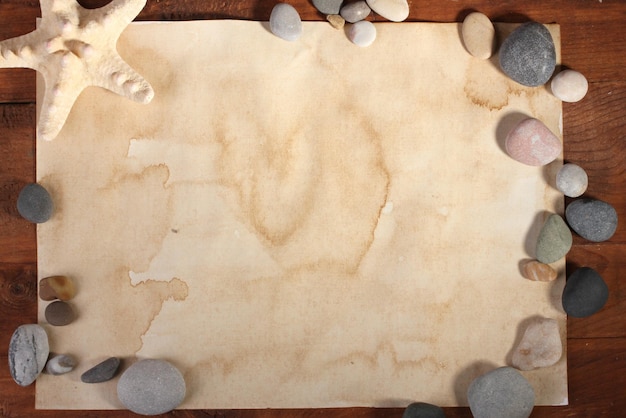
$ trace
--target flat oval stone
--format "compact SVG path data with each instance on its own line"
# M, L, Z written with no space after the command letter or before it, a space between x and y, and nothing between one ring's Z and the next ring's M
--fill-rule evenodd
M154 359L146 359L138 362L129 367L120 377L117 387L118 399L130 410L138 414L147 415L155 415L168 412L176 408L184 399L186 392L186 385L183 377L179 370L167 361Z
M565 102L577 102L583 99L587 93L588 89L588 82L584 75L576 71L568 69L560 72L552 79L551 86L551 90L554 96Z
M45 310L45 316L46 320L50 325L59 326L64 326L69 324L73 322L76 317L75 313L71 306L67 303L63 301L55 301L48 305Z
M340 11L341 16L349 23L355 23L359 21L363 20L372 12L366 1L362 0L353 2L349 3L343 6Z
M572 202L567 206L565 214L569 226L580 236L590 241L597 242L605 241L611 238L616 231L618 222L617 211L608 203L594 199L582 198Z
M554 41L548 29L542 24L535 22L528 22L515 29L504 41L500 47L499 56L500 67L511 79L525 86L533 87L545 84L551 78L556 66L556 55Z
M320 12L327 15L335 15L339 14L340 10L343 0L312 0L314 7Z
M578 197L585 193L588 186L588 178L587 174L583 168L573 163L567 163L569 164L564 164L558 172L556 178L556 186L558 190L566 196L571 197Z
M527 118L518 123L509 133L505 141L505 147L508 154L516 160L524 164L534 166L542 166L548 164L556 159L562 153L562 144L558 137L553 134L540 120L533 118Z
M421 402L417 402L409 405L407 407L404 411L402 418L445 418L445 414L442 408L438 406L432 404Z
M386 19L396 22L400 22L406 20L409 14L409 6L407 0L367 0L368 6L376 13Z
M511 367L501 367L476 378L470 385L468 392L468 400L471 412L475 418L497 417L518 418L525 418L529 417L534 407L535 397L534 390L530 384L518 371Z
M56 276L51 276L41 279L39 283L39 295L42 300L49 301L57 299L64 301L70 300L75 296L76 292L74 284L70 277L58 275Z
M529 323L520 342L514 350L511 361L512 365L518 369L526 371L551 366L557 363L562 356L563 350L558 324L556 320L549 318L536 318Z
M472 12L464 20L462 24L461 30L463 42L468 52L474 57L482 59L487 59L491 57L495 48L495 44L496 38L494 25L488 17L482 13L478 12Z
M33 223L43 223L47 221L51 218L53 211L53 201L48 191L42 186L36 183L32 183L25 186L21 191L18 197L17 204L18 211L22 217Z
M81 376L81 381L85 383L99 383L108 381L112 379L115 375L120 365L120 359L115 357L111 357L106 360L98 364L85 372Z
M546 220L539 234L536 247L536 257L538 261L547 264L555 262L564 257L570 250L573 242L573 238L570 229L562 218L556 214L551 214Z
M582 267L573 272L567 280L562 296L562 304L565 311L570 316L578 318L587 317L599 311L605 304L608 299L608 287L598 272L591 268L587 267Z
M57 355L48 360L46 364L46 372L52 375L61 375L67 373L71 371L76 367L77 363L74 357L69 355L61 354L62 355Z
M361 47L365 47L369 46L373 43L376 38L376 30L375 25L368 21L359 21L352 25L349 30L348 35L349 39L356 45Z
M301 19L296 9L291 5L284 3L277 3L272 10L269 21L270 29L273 34L287 41L294 41L300 38L302 31L302 24Z
M42 371L45 365L49 355L49 345L47 333L41 326L34 324L27 324L19 327L15 330L11 338L8 351L8 360L10 372L12 377L17 384L21 386L27 386L33 383Z
M536 281L547 282L555 280L557 277L557 271L549 265L535 260L528 262L524 264L522 269L524 276L528 279L532 281Z

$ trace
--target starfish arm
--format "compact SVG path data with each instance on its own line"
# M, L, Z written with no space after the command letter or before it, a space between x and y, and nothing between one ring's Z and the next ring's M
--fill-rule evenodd
M27 34L5 40L0 42L0 68L29 68L36 69L36 61L38 34L36 30Z
M146 3L146 0L112 0L109 4L97 9L86 9L79 6L80 20L88 25L104 27L106 31L116 37L126 28L142 10Z
M131 67L117 54L110 54L105 61L106 65L98 65L99 72L93 76L91 81L93 85L105 88L117 94L130 99L134 101L146 104L150 102L154 96L154 92L150 84L138 73Z

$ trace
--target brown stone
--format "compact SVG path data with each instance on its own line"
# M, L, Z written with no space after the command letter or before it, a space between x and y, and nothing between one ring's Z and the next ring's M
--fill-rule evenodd
M72 299L76 294L75 287L71 279L66 276L50 276L39 281L39 294L41 299L47 301L58 299L65 301Z
M539 261L534 260L527 263L523 265L523 273L526 278L533 281L538 281L547 282L555 280L557 277L557 273L550 265L539 262Z
M73 322L75 318L75 314L73 309L68 303L61 301L55 301L48 305L45 310L45 317L47 321L50 325L59 326L64 326L69 324Z
M343 17L339 15L329 15L327 16L327 20L335 29L339 29L338 30L343 28L345 24L345 21Z

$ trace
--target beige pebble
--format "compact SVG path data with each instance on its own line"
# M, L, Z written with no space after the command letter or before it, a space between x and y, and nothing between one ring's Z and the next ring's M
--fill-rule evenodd
M463 21L461 30L463 42L468 52L474 57L482 59L487 59L491 57L495 48L495 27L487 16L479 12L472 12Z
M562 355L563 349L557 321L549 318L535 318L528 325L520 342L513 352L511 362L514 367L520 370L531 370L537 368L548 367L553 365L558 362Z
M41 279L39 283L39 294L41 299L47 301L58 299L65 301L72 299L76 293L75 287L72 281L68 276L51 276Z
M327 20L331 25L333 28L338 29L338 30L343 28L345 24L345 20L342 16L338 15L327 15Z
M539 261L534 260L524 264L522 269L523 271L524 277L532 281L538 281L547 282L555 280L557 277L557 273L550 265L539 262Z
M564 70L557 74L553 79L551 83L551 88L553 95L562 101L567 102L577 102L584 98L588 90L588 82L584 75L574 70Z

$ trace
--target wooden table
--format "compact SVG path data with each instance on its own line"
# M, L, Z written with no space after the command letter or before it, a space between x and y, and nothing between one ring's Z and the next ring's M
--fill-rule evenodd
M476 0L469 2L450 0L410 0L411 12L408 21L460 22L471 11L479 10L495 21L522 22L530 20L561 25L563 66L582 72L589 79L589 94L579 103L563 105L565 160L583 166L589 175L588 196L604 200L616 207L621 223L611 241L595 244L575 236L573 248L566 258L568 274L580 266L594 267L604 278L610 289L609 301L602 310L589 318L568 320L569 407L535 407L532 417L575 417L622 416L626 410L626 279L619 276L626 268L626 148L626 3L622 0L499 0ZM21 218L16 209L17 196L24 185L35 180L35 72L23 69L2 69L0 76L0 363L6 365L8 345L13 332L20 324L37 322L36 251L36 227ZM137 20L181 20L226 19L267 20L276 1L150 0ZM135 415L127 411L63 412L34 410L34 386L23 388L12 382L7 365L0 369L0 415L10 417L89 417L102 416L123 417ZM314 410L194 411L175 411L170 416L190 417L207 416L231 417L402 417L402 409L351 408ZM0 2L0 40L27 33L35 28L35 18L40 16L39 2L31 0L8 0ZM324 20L307 0L290 0L304 20ZM446 408L446 415L453 417L471 416L468 408ZM84 7L102 7L108 0L80 0ZM372 21L384 21L378 16L369 16Z

